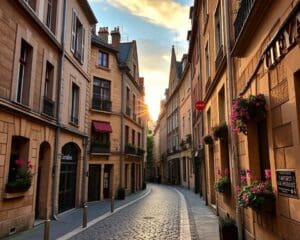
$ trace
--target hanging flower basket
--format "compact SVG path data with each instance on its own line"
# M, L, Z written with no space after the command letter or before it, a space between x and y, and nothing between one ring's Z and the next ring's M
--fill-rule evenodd
M230 192L230 180L228 176L228 169L225 169L224 173L222 173L219 169L217 175L218 175L218 179L216 183L215 184L215 190L220 193L226 193Z
M267 109L266 105L266 101L264 95L260 94L256 96L251 95L247 98L242 98L244 97L240 96L236 99L233 102L231 113L231 126L232 130L236 133L241 132L247 135L247 123L250 121L254 121L258 122L261 121L266 118Z
M228 134L228 128L226 124L227 123L222 123L224 124L221 124L212 128L213 134L214 141L215 140L223 140L227 138Z
M32 165L30 161L26 161L21 159L19 159L15 161L16 166L15 168L11 170L9 180L7 184L5 189L6 193L13 193L24 192L28 190L31 186L32 179L32 175L31 171Z
M203 137L203 139L204 143L208 145L214 144L213 143L213 139L211 135L209 134Z
M247 184L247 177L251 179L251 171L247 170L247 176L242 176L241 179L242 185L241 187L237 187L238 198L238 202L240 207L247 208L249 207L255 211L272 211L275 205L275 196L270 180L270 171L271 170L267 169L265 170L266 176L266 181L262 181L254 180L251 184Z

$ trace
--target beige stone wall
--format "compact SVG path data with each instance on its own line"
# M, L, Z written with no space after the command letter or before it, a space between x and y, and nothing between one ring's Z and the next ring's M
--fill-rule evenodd
M39 165L39 153L40 147L43 142L47 142L50 147L50 154L48 166L52 166L55 129L47 126L43 124L39 124L29 119L19 117L10 113L0 111L0 138L1 144L0 167L0 214L1 218L0 225L0 236L6 236L13 227L17 231L23 230L32 226L34 221L37 185L37 173ZM17 197L18 194L9 194L5 193L5 186L7 182L9 171L9 165L11 150L11 146L12 136L21 136L29 139L29 145L28 160L31 160L33 166L32 171L33 176L32 185L28 191L21 195L21 197ZM43 203L42 210L46 216L49 216L51 212L51 177L52 173L49 168L43 173L47 173L42 177L48 181L46 189L48 190L43 192Z
M260 214L250 210L245 210L243 216L245 223L246 235L246 239L293 239L300 232L299 217L300 202L299 199L280 196L277 190L276 170L281 169L296 170L296 185L299 193L299 165L297 161L297 157L300 151L299 138L299 73L300 66L298 60L300 52L298 46L289 49L287 54L271 69L266 69L263 64L259 65L258 61L270 40L274 37L279 28L295 5L297 1L279 1L270 5L263 18L256 33L247 44L247 46L242 53L245 57L240 57L235 59L236 70L235 75L236 82L235 85L238 95L242 90L254 71L255 68L258 64L258 71L255 77L251 83L244 96L260 94L265 94L268 106L267 121L268 138L269 148L269 158L272 175L272 185L275 191L276 201L276 211L272 215L268 214ZM255 127L255 124L249 125L250 133L246 136L242 134L238 135L239 159L240 169L253 169L256 173L260 171L259 162L259 158L257 152L255 135L253 135L251 129Z

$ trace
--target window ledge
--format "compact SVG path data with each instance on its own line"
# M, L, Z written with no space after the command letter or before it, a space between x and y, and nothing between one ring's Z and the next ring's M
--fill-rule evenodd
M3 195L3 199L9 199L20 198L25 196L26 192L11 193L8 193L4 192Z
M109 156L112 154L110 153L96 153L90 152L91 155L96 156Z
M112 70L108 67L102 66L97 64L96 67L97 68L110 72Z
M108 114L112 114L112 111L96 110L98 109L91 108L90 110L94 112L103 113Z
M25 105L21 103L14 100L12 102L16 105L22 108L27 111L30 110L31 110L29 106L27 105Z
M69 121L69 123L70 125L75 127L78 128L79 128L79 125L73 122Z

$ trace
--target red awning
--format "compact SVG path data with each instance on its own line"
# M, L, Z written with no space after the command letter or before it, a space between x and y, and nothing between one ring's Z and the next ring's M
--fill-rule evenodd
M112 132L112 128L109 122L95 121L92 122L95 132L96 130L96 132L105 133L110 133Z

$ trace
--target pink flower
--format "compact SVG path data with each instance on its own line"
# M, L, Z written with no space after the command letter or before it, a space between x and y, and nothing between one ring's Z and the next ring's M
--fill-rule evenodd
M240 191L240 186L236 186L235 189L238 194Z
M253 178L252 177L252 171L248 169L247 168L246 172L249 179Z
M22 159L17 159L15 162L16 165L21 166L24 164L24 160Z
M244 184L248 181L247 180L246 176L241 176L241 178L240 179L242 184Z
M257 193L258 191L257 187L255 186L253 186L251 190L253 193Z
M31 170L33 166L30 162L30 164L28 164L28 166Z
M270 179L271 177L271 170L269 169L265 169L265 175L266 179Z
M220 176L221 176L221 172L219 168L217 171L217 175Z

